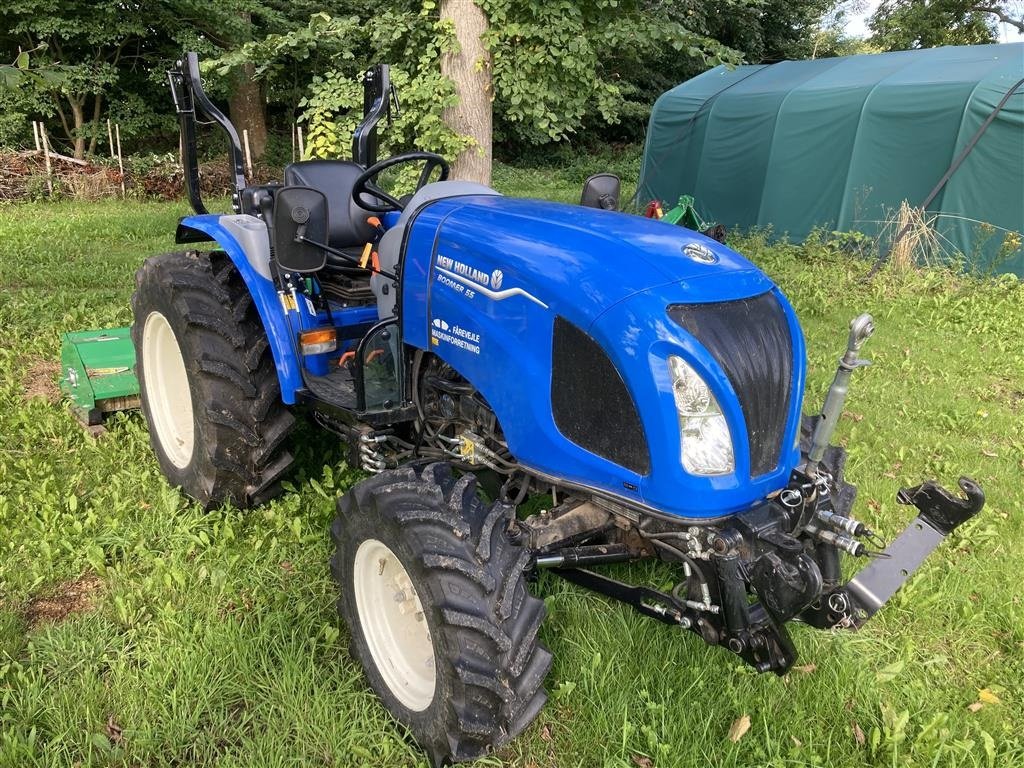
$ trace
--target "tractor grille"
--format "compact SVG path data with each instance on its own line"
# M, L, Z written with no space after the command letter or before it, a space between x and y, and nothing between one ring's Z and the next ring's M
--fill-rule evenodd
M644 432L634 400L614 364L598 343L583 331L561 317L556 317L554 325L551 398L554 421L559 431L570 440L587 450L640 474L647 474L650 470L650 458Z
M710 304L676 305L669 307L669 315L699 341L722 367L739 397L746 424L751 466L751 477L757 477L775 468L779 462L791 395L793 366L792 341L786 316L779 302L771 291L750 299Z

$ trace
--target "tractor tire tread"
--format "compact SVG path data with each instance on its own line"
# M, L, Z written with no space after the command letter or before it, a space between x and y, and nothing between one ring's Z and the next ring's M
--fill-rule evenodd
M136 274L136 290L131 301L136 320L131 330L137 349L141 349L141 326L158 293L167 294L162 304L180 319L181 327L176 333L186 362L198 418L204 421L198 432L192 474L177 483L207 509L228 502L241 507L251 507L268 500L280 490L280 480L294 461L286 443L296 419L280 400L280 387L266 334L244 281L226 254L219 252L167 253L148 259Z
M377 520L378 516L392 521L416 554L417 566L426 579L446 587L435 592L438 630L443 637L444 658L436 659L440 685L441 670L447 668L452 676L453 694L449 700L431 706L444 706L444 731L418 732L415 719L406 724L431 756L434 764L475 759L510 741L539 713L546 699L542 683L551 664L551 654L539 643L539 630L545 614L545 604L527 591L525 570L530 561L530 553L509 539L500 521L507 518L511 508L500 503L486 504L477 494L476 478L469 474L455 477L449 464L436 463L385 471L359 483L340 498L331 533L337 547L331 567L344 592L338 608L353 628L353 649L358 648L353 606L346 605L343 551L346 546L346 519ZM387 703L389 698L374 684Z

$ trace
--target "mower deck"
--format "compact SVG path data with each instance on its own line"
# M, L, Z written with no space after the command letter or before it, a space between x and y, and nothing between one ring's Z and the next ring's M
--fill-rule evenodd
M133 410L139 408L139 386L135 371L135 352L130 335L130 328L82 331L64 334L61 347L61 363L62 371L59 386L72 402L71 411L84 426L91 427L100 425L107 414L122 411Z

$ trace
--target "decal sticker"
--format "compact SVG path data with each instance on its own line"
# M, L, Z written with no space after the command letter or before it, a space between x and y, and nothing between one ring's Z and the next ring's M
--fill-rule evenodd
M480 334L465 329L456 324L452 326L446 321L440 318L434 318L431 325L431 345L438 346L443 342L477 355L480 355Z
M494 301L501 301L514 296L522 296L546 309L548 305L523 289L516 287L499 290L504 280L504 274L499 268L488 274L455 259L438 254L436 262L437 281L453 289L471 299L477 292Z

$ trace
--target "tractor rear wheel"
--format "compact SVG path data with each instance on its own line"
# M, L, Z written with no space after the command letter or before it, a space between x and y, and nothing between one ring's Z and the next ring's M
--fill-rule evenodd
M293 461L286 444L295 419L281 402L279 385L267 337L245 284L229 258L221 252L168 253L148 259L136 273L136 289L131 301L134 317L131 333L136 352L141 405L150 429L150 439L161 468L168 481L208 508L228 501L242 507L256 506L279 492L279 481Z
M511 508L499 503L487 505L476 494L476 480L470 475L456 477L447 463L390 470L359 483L339 500L337 517L331 531L337 548L331 566L340 587L339 612L350 628L352 653L361 662L370 684L394 717L408 728L436 766L477 758L517 736L536 717L547 699L542 684L551 662L551 655L537 640L545 612L544 603L527 592L524 570L530 559L527 551L509 539L504 528Z

